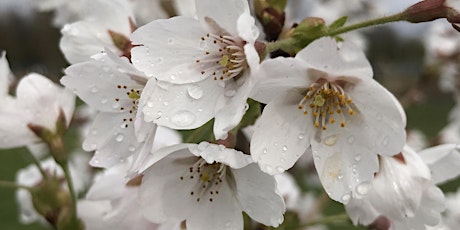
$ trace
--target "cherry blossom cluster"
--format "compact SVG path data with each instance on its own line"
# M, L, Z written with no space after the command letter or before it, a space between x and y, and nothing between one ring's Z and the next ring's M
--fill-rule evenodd
M38 74L30 74L19 80L14 95L9 93L13 78L4 52L0 64L0 148L28 147L38 160L47 155L53 157L18 172L18 195L21 201L21 220L26 223L38 220L62 230L71 225L78 229L254 229L258 226L279 227L292 212L301 223L320 217L313 193L300 189L290 173L299 170L308 173L310 186L324 191L325 197L343 204L349 218L354 225L376 226L381 229L454 229L458 209L446 207L446 198L438 185L460 175L459 130L457 112L453 116L455 126L444 137L441 145L421 150L412 145L410 135L406 135L406 115L399 100L375 79L372 66L366 57L364 37L355 31L342 36L339 32L348 20L362 21L381 11L378 6L356 0L353 4L313 1L310 15L303 15L304 3L298 1L196 0L169 1L171 8L165 9L162 1L94 0L62 1L37 1L39 10L53 10L56 15L54 24L61 28L60 49L69 63L60 82L63 87ZM442 73L457 84L447 84L457 94L459 73L460 33L450 28L441 32L432 32L427 40L427 63L441 63ZM460 6L456 1L426 1L406 9L399 19L414 22L445 18L458 29ZM63 134L78 116L92 121L81 128L82 149L93 154L87 161L81 150L69 157L61 144ZM56 194L65 194L56 199L57 205L43 205L36 195L51 186ZM443 9L442 14L427 18L420 16L427 2L433 2L429 12ZM85 103L75 114L75 95ZM334 13L319 19L324 12L337 8ZM94 177L89 166L102 169ZM77 217L68 223L66 213ZM78 200L74 193L84 194ZM340 17L351 13L350 19ZM68 212L73 203L74 211Z

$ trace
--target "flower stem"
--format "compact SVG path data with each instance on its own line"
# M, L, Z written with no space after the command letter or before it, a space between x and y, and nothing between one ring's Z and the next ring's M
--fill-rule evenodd
M25 189L29 191L33 188L26 186L17 184L13 182L7 181L1 181L0 179L0 187L10 188L17 189Z
M67 161L66 163L61 164L61 166L63 170L65 176L69 191L72 203L72 211L74 220L77 220L77 199L74 187L72 177L71 179L71 174L68 165Z
M343 214L340 214L329 216L319 219L311 221L305 224L300 225L296 228L298 229L302 229L306 227L312 226L320 224L326 224L340 222L345 221L349 219L348 215L345 213L341 213Z
M405 20L400 12L392 15L374 19L357 23L347 26L341 27L335 30L329 32L324 36L334 36L358 29L365 28L378 25L382 25L387 23L400 21Z
M48 175L42 166L39 160L30 152L29 152L31 157L30 157L40 172L43 178L44 179L48 178Z

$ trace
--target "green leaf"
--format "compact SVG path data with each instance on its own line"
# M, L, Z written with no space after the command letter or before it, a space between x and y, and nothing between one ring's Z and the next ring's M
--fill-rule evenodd
M344 26L347 20L347 16L344 16L336 20L331 24L329 25L329 29L331 30L335 30L339 28Z

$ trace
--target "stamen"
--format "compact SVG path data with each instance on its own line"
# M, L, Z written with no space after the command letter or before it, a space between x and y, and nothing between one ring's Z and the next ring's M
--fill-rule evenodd
M346 127L346 116L354 116L357 110L356 109L351 98L347 96L342 86L335 82L329 82L321 79L310 85L305 95L297 105L298 109L302 110L303 114L308 115L310 111L314 119L313 120L313 125L317 128L321 128L323 130L327 130L327 125L336 123L337 115L340 121L340 127Z

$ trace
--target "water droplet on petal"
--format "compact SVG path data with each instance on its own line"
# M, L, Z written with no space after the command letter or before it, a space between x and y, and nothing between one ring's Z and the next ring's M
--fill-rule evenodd
M369 185L371 185L367 182L363 182L361 183L356 186L356 190L357 194L361 195L362 196L367 194L369 190Z
M341 172L337 177L337 179L339 179L340 180L344 178L344 176Z
M172 80L176 80L177 76L176 74L171 74L170 79Z
M347 204L349 201L351 197L349 194L346 194L342 196L342 200L343 204Z
M188 126L194 123L195 119L196 118L194 114L188 111L183 110L178 112L171 117L171 122L180 127L183 127Z
M104 98L101 99L101 104L103 104L107 103L108 99L104 97Z
M286 145L285 145L282 147L282 151L287 151L287 149L288 149Z
M265 147L263 150L263 154L267 154L268 151Z
M124 135L122 134L118 134L115 139L118 143L119 142L123 141L124 137Z
M246 103L244 109L244 111L247 111L249 109L249 105L250 104Z
M224 151L226 147L224 145L220 144L219 145L219 149L222 151Z
M128 151L133 152L136 150L136 147L132 145L131 144L128 148Z
M191 85L191 86L187 88L187 92L190 97L197 100L201 98L203 95L203 91L201 87L197 85Z
M332 146L336 144L338 138L337 135L332 135L328 137L324 140L324 143L329 146Z
M153 107L154 103L150 101L147 102L147 107L151 107L149 108Z
M156 114L156 115L154 119L157 119L161 118L162 114L163 114L162 111L158 111Z
M356 154L354 159L356 159L354 160L358 162L361 161L361 155L360 154Z
M352 144L353 143L355 139L353 135L352 135L350 136L349 136L347 140L348 142L348 143Z
M94 87L91 87L91 92L93 93L97 93L98 92L98 88L96 86L92 86Z
M298 135L298 139L301 140L305 138L303 137L305 137L303 133L302 133Z
M205 141L203 141L199 143L197 147L198 147L198 149L202 151L206 149L209 145L209 143Z
M173 38L169 38L168 41L167 41L169 45L173 44L174 43L174 39Z
M282 166L277 166L279 167L276 167L277 172L280 173L284 172L285 171L284 168L280 167Z
M163 105L166 106L170 105L169 104L169 102L165 101L163 101Z
M273 168L270 166L266 165L265 168L265 172L270 173L268 174L273 174Z

